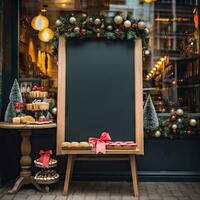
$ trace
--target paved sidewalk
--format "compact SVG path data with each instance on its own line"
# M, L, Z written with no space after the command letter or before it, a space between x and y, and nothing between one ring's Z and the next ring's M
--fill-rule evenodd
M132 187L131 183L127 182L75 182L71 185L68 198L62 195L63 184L59 184L54 186L50 189L50 192L45 194L38 192L33 188L27 187L22 189L15 195L9 195L5 192L8 190L8 186L0 189L0 200L62 200L122 200L175 200L200 200L200 183L196 183L164 182L140 182L139 186L140 192L140 198L132 198Z

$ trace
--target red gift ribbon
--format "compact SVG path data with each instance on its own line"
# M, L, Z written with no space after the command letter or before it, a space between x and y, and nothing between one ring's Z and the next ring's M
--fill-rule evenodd
M103 132L100 137L101 138L96 138L90 137L88 140L89 144L96 145L96 154L105 154L106 152L106 141L110 141L111 139L110 135L108 134L110 133L104 132Z
M33 86L32 90L35 91L40 91L40 92L44 91L44 87L42 85L41 87L34 85L36 86Z
M48 151L40 150L39 155L41 155L39 159L37 160L42 163L45 168L48 168L49 165L50 155L52 155L52 150L46 150Z

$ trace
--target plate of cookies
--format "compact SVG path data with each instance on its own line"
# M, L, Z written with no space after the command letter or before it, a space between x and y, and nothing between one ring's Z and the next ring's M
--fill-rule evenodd
M83 141L81 142L63 142L62 145L62 149L67 150L90 150L92 149L92 145L87 142Z

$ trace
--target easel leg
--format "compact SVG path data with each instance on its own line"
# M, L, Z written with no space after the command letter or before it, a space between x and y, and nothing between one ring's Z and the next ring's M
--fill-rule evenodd
M131 155L129 156L130 158L131 172L132 176L133 188L134 196L137 197L139 196L138 183L137 173L136 160L135 155Z
M73 174L74 164L76 155L73 155L72 160L71 170L70 175L69 183L71 183Z
M72 168L73 156L72 155L68 155L68 158L66 172L65 179L64 188L64 192L63 190L64 195L67 195L68 193L69 184L70 180L70 176Z

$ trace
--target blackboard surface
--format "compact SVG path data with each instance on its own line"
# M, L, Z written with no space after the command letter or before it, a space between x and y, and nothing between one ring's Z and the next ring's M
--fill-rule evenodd
M132 42L126 41L115 41L86 39L82 40L74 40L72 39L67 41L67 82L66 80L67 87L66 122L66 141L87 141L88 137L98 137L102 131L109 132L113 141L126 140L134 140L134 114L134 57L134 46Z

